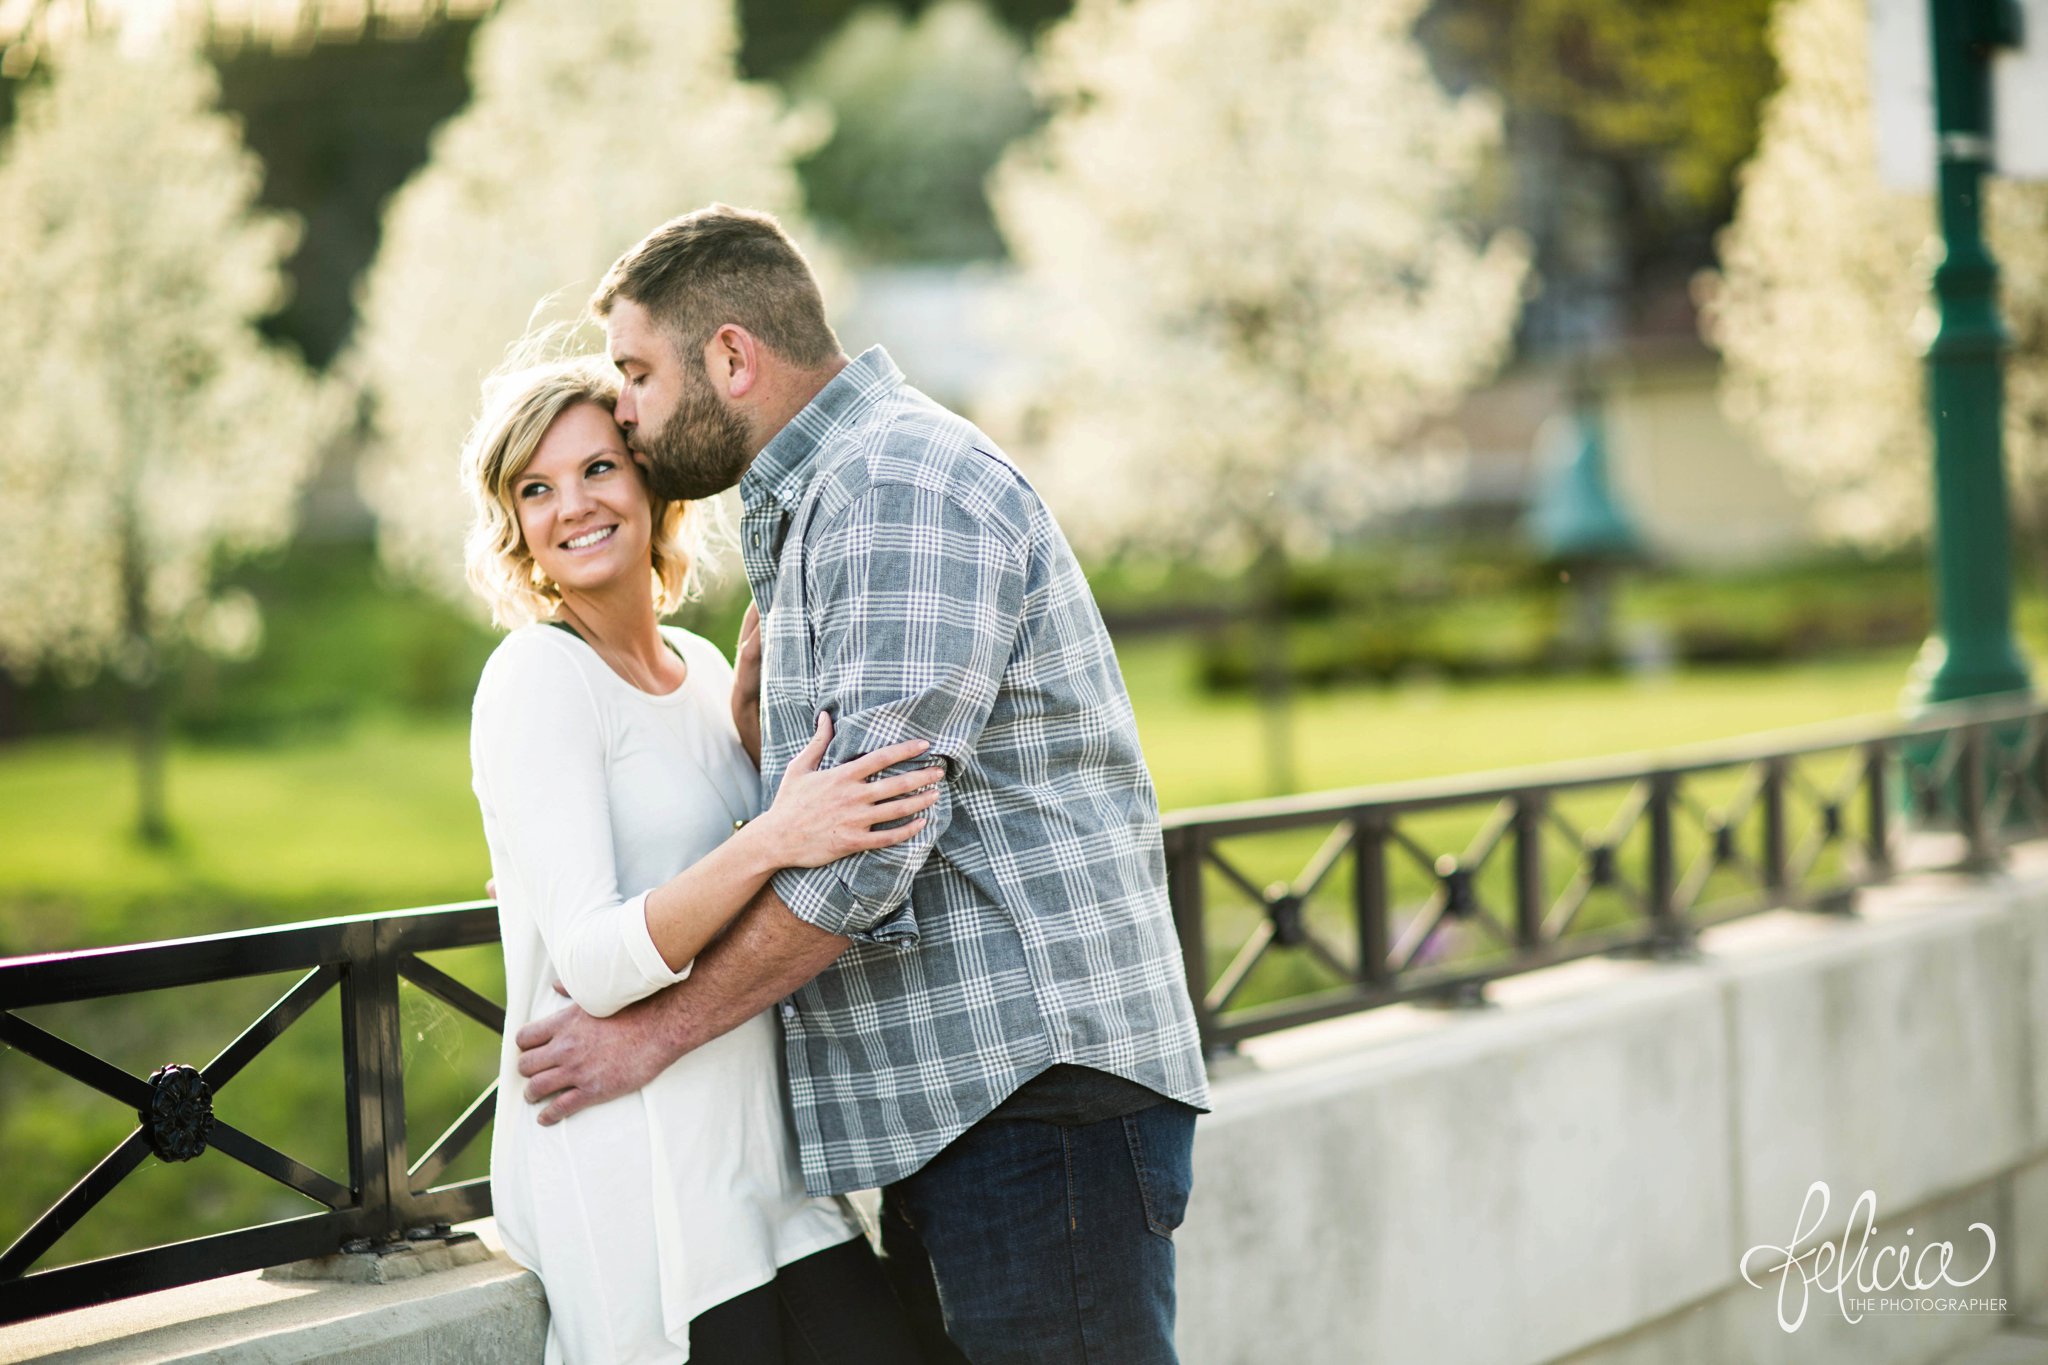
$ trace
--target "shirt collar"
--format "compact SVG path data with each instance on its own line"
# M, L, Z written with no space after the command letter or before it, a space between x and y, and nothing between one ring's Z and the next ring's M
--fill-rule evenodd
M749 509L769 500L794 508L811 476L812 457L823 444L840 433L876 401L904 384L904 376L880 344L864 351L821 389L752 460L738 484L743 502Z

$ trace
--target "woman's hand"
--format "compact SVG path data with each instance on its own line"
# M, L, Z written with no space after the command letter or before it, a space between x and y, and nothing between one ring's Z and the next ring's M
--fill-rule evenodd
M833 768L819 769L832 733L829 717L821 712L813 739L789 764L771 809L748 826L771 840L770 855L778 866L819 867L856 852L892 846L914 837L927 823L921 815L894 829L876 830L875 825L914 816L938 801L937 783L945 778L944 767L929 767L869 781L890 766L911 760L929 748L929 741L914 740L885 747Z
M744 616L735 652L735 674L731 705L735 726L747 751L758 767L760 754L761 624L756 605L750 601Z

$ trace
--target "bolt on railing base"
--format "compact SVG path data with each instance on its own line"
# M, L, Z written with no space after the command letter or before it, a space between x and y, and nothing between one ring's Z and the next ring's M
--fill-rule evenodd
M1496 1008L1496 1003L1486 994L1486 983L1482 981L1463 981L1413 997L1409 1003L1421 1007L1454 1010L1482 1010Z
M1644 960L1662 962L1695 962L1703 957L1696 932L1687 927L1648 939L1643 942L1619 946L1606 951L1602 956L1620 960Z
M435 1229L411 1229L404 1239L378 1243L333 1254L263 1269L260 1277L266 1281L297 1282L318 1281L357 1284L384 1284L413 1279L424 1275L489 1260L493 1254L474 1232L455 1233L443 1226Z
M1860 888L1842 888L1813 898L1803 907L1811 912L1853 918L1859 915Z

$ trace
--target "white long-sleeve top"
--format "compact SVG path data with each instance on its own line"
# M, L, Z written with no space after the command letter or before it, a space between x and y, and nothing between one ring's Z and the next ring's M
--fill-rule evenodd
M605 1016L688 975L668 968L645 927L645 894L706 854L758 810L758 778L729 717L730 667L715 646L683 629L662 628L687 667L685 683L665 696L642 692L614 673L585 642L558 628L536 624L511 633L487 661L475 698L471 742L473 777L497 887L507 980L507 1023L492 1147L492 1189L498 1227L508 1253L540 1276L550 1304L548 1365L687 1361L690 1318L774 1277L777 1267L857 1235L835 1201L805 1198L788 1118L777 1022L766 1012L679 1060L636 1094L592 1107L544 1129L522 1094L514 1035L527 1022L563 1007L556 981L589 1013Z

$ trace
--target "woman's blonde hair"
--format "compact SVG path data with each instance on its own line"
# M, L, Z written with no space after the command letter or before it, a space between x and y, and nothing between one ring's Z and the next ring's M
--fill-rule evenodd
M561 601L559 589L540 572L523 537L514 502L514 485L527 468L550 427L565 412L587 402L613 412L618 396L617 379L609 363L600 357L579 356L521 367L494 375L484 386L483 408L460 453L463 479L474 511L464 546L468 582L489 606L494 623L507 630L552 617ZM705 513L696 503L659 498L649 491L652 519L650 589L658 616L698 594Z

